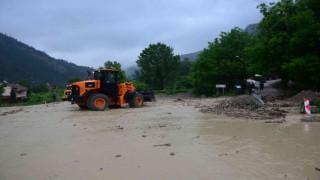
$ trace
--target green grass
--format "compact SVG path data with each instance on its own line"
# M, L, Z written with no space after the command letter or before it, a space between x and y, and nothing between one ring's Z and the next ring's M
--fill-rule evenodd
M0 107L17 106L23 106L34 105L48 103L53 102L53 99L51 95L51 92L44 92L40 93L32 93L28 96L26 101L22 102L10 103L0 103ZM62 95L63 97L64 90L62 89L57 89L57 96L55 101L61 101Z

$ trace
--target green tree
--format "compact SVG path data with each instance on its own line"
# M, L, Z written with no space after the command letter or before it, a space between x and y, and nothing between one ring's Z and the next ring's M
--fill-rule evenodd
M139 78L141 81L146 83L149 87L162 90L166 87L171 87L179 74L179 59L180 59L178 55L174 55L173 50L171 47L161 43L151 44L141 52L139 58L136 62L140 69L138 73Z
M39 85L33 86L31 89L32 93L37 93L35 94L39 93L48 92L49 90L47 86L43 84L41 84Z
M11 103L16 103L17 101L16 97L16 93L14 89L12 87L10 94L10 100L9 98L10 102Z
M192 71L192 67L193 63L191 62L189 58L185 58L184 60L180 61L179 65L179 69L180 73L179 77L174 84L174 90L176 90L178 92L183 92L191 90L193 88L192 81L192 77L191 73Z
M215 39L214 42L209 42L208 48L204 49L199 55L198 60L194 63L194 67L193 75L195 91L198 94L212 94L215 90L215 84L226 84L228 88L233 88L236 83L241 83L245 79L247 75L246 60L246 56L245 49L251 45L251 36L249 35L241 29L236 27L229 32L221 32L220 37Z
M2 95L4 93L4 89L5 85L4 84L0 84L0 94Z
M276 3L264 4L259 5L260 10L264 17L263 18L259 25L256 41L256 45L249 51L252 61L253 69L280 76L283 80L293 79L297 88L309 88L320 89L320 81L314 76L318 76L320 69L320 53L319 49L320 43L320 0L282 0Z
M126 74L124 70L122 70L121 65L119 62L115 61L108 60L108 61L104 63L104 68L114 68L118 70L118 81L121 82L126 82L127 80Z
M2 97L3 92L4 94L5 88L4 90L5 84L1 84L0 82L0 97ZM0 101L0 105L2 102L2 98Z
M192 64L193 64L190 60L189 58L185 58L185 59L181 61L179 65L180 69L180 74L181 76L185 76L191 73L192 71Z
M75 78L70 78L69 81L70 84L76 82L82 81L82 79L78 77L73 77Z

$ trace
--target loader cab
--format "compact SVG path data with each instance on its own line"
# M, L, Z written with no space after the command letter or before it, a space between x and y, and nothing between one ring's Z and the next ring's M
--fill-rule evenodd
M94 71L94 80L100 80L100 92L109 96L113 99L116 100L118 95L118 71L115 69L102 69Z

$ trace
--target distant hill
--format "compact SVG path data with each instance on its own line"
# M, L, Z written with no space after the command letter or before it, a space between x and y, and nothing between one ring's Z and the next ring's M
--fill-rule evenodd
M180 60L182 61L186 58L187 58L191 61L193 62L197 60L198 59L198 55L203 51L197 51L197 52L186 54L180 55Z
M75 77L82 78L86 78L89 67L77 66L76 64L70 63L64 60L52 58L44 52L40 51L4 34L0 33L0 80L5 80L10 82L20 80L24 80L32 84L45 84L47 83L55 85L64 85L68 84L68 80Z
M255 23L257 24L251 24L246 27L244 31L251 35L253 35L257 34L258 30L257 29L259 25L259 23Z
M195 62L197 59L200 52L201 54L201 51L196 52L187 54L180 55L180 61L182 61L186 58L188 58L191 62ZM130 78L135 78L135 71L136 71L140 68L136 65L138 64L136 64L129 66L125 71L127 76Z

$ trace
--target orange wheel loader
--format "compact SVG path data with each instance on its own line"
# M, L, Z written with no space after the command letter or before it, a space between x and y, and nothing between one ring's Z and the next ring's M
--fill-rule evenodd
M155 97L153 92L148 90L140 91L136 90L136 89L131 82L122 83L118 83L118 71L115 69L100 69L93 71L93 80L87 80L73 83L69 85L71 88L71 93L68 97L68 101L74 104L76 104L82 109L88 109L96 111L102 111L106 109L110 106L120 106L128 103L130 107L141 107L144 102L151 101L155 101Z

